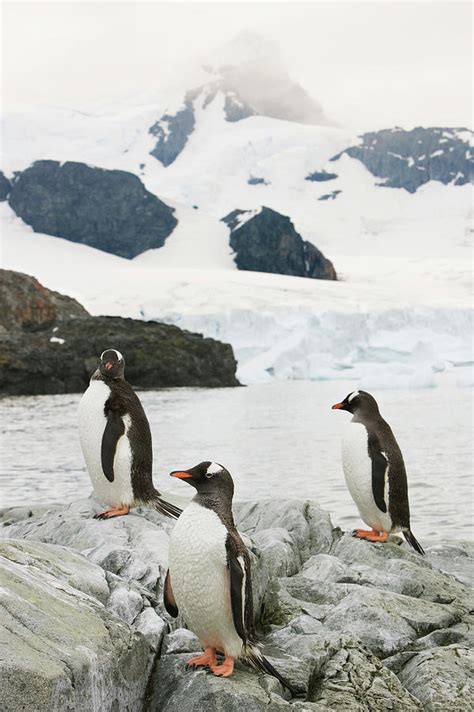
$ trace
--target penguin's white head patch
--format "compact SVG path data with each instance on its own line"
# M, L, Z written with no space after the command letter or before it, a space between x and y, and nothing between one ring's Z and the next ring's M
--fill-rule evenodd
M123 361L123 357L121 353L118 350L114 349L108 349L102 353L100 358L102 359L100 360L104 359L105 354L110 353L110 352L115 353L116 357L116 358L118 362Z
M121 353L115 349L107 349L101 354L99 366L99 370L102 375L108 378L119 379L124 379L125 360Z
M359 392L360 391L353 391L348 397L348 401L349 403L355 398L360 395Z
M211 462L206 471L206 475L212 475L217 474L223 470L222 466L214 462Z

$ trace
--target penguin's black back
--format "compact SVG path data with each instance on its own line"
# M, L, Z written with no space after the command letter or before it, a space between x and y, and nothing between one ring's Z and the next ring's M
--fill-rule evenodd
M152 438L149 423L141 403L138 397L129 383L122 379L103 379L110 388L111 393L104 406L104 416L108 416L109 412L113 412L122 418L127 415L131 418L127 434L130 443L131 453L131 481L133 493L136 500L146 502L153 498L156 493L153 483L152 476L153 459L152 450Z
M410 528L410 517L406 469L401 451L396 439L388 423L378 413L364 422L368 433L369 443L374 450L384 453L389 463L388 477L389 485L389 501L388 506L393 526L401 529Z

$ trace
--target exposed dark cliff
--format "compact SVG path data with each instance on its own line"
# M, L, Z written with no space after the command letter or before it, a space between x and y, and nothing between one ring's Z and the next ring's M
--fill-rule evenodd
M402 188L413 194L421 185L433 180L445 184L464 185L473 179L473 163L468 138L473 133L463 128L418 127L410 131L397 128L366 133L361 136L362 141L360 145L350 147L333 157L330 161L336 161L344 154L360 160L374 176L384 179L380 186Z
M127 258L132 258L146 250L161 247L178 222L173 214L174 210L148 191L137 176L121 170L106 170L76 162L61 163L49 160L40 160L15 177L8 202L16 214L32 227L34 231L60 237Z
M235 210L222 219L230 228L230 245L235 253L235 262L238 269L282 274L319 279L336 280L337 276L333 265L312 243L303 240L288 217L266 207L263 207L248 218L248 211Z
M11 183L6 177L2 171L0 171L0 201L6 201L11 190Z
M236 363L231 346L170 325L115 317L93 317L74 300L46 289L32 276L0 269L0 394L18 395L76 392L84 390L101 352L110 347L119 349L125 355L127 366L127 378L135 387L148 388L183 386L214 387L239 385L235 375Z

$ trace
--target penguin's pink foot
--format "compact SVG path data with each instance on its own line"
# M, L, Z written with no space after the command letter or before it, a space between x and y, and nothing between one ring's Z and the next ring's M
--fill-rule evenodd
M214 648L208 647L204 650L204 654L200 656L194 657L187 661L186 666L208 666L212 668L212 666L216 666L217 659L216 658L216 651Z
M354 537L367 540L373 542L385 542L389 539L389 535L386 531L380 532L376 532L375 530L369 531L360 529L356 529L353 533Z
M220 665L214 665L210 666L210 669L214 675L218 676L229 677L233 674L234 666L234 658L230 656L226 656L223 663Z
M105 519L109 519L115 517L126 515L129 513L130 509L129 505L122 505L124 506L114 509L106 510L106 511L95 514L93 518L102 520Z

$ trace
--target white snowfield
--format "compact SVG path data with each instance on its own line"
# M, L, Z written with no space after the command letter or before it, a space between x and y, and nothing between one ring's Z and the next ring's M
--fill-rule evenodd
M378 187L378 180L360 162L345 155L332 163L328 159L357 141L355 134L345 129L311 126L255 116L233 123L223 120L224 97L220 95L205 108L197 101L195 129L180 156L166 169L149 153L156 141L147 130L164 112L174 113L180 105L135 105L125 111L104 109L99 115L51 110L29 116L6 117L3 168L8 177L39 159L78 160L105 168L118 168L138 174L148 189L176 209L178 224L163 248L147 251L131 261L55 237L35 233L4 203L0 205L2 232L1 266L35 275L45 286L76 297L92 314L107 314L166 321L232 343L238 362L238 377L245 383L288 378L315 379L350 378L366 388L432 386L449 370L461 385L473 382L465 364L472 361L472 279L469 223L472 215L472 187L429 182L412 194L400 189ZM220 219L234 209L257 211L264 205L290 217L303 238L312 242L334 263L340 281L332 282L236 270L229 244L229 229ZM304 180L309 173L323 170L338 174L336 179L320 183ZM266 184L248 185L250 177L264 178ZM317 200L334 191L341 191L335 199Z

